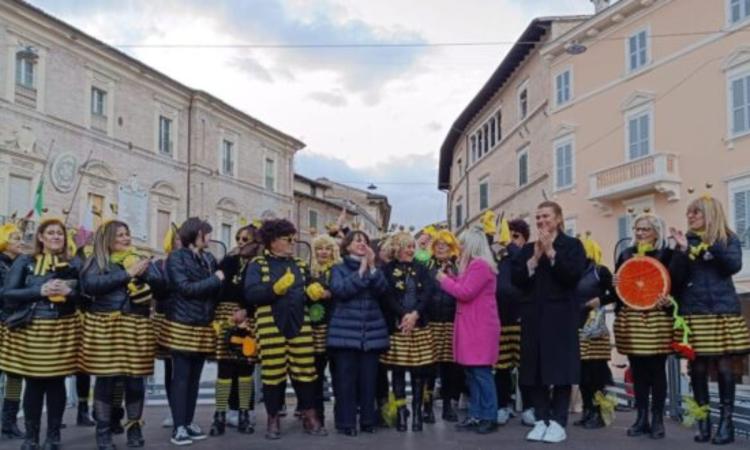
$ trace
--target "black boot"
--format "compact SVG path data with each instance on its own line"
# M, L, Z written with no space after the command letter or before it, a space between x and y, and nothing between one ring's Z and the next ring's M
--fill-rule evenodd
M96 432L96 438L97 450L116 450L112 442L112 435L109 427L105 425L102 427L97 425Z
M415 377L412 381L412 409L414 412L412 419L412 431L417 432L421 432L423 429L423 417L421 413L423 405L424 387L424 378Z
M25 423L25 436L24 441L21 447L21 450L39 450L39 435L40 429L39 424L35 424L27 421Z
M145 443L145 440L142 433L141 425L140 421L134 421L128 423L126 427L127 446L133 448L144 447Z
M397 431L402 432L407 431L407 425L409 414L408 409L404 406L400 406L397 410L397 420L396 427Z
M89 415L89 407L87 401L79 401L78 403L77 422L77 426L92 427L96 425Z
M5 399L3 403L2 414L2 439L20 439L24 438L24 433L17 427L17 415L19 410L20 402L17 400L11 400Z
M45 441L42 447L42 450L61 450L61 441L60 428L59 424L48 424L48 428Z
M663 406L654 405L652 409L652 418L650 436L651 439L663 439L665 436L665 429L663 420L664 412Z
M120 407L112 407L111 419L110 428L111 434L115 435L124 434L124 428L121 422L124 416L124 408Z
M627 430L627 435L631 437L635 437L650 433L651 429L649 424L648 411L647 406L638 406L637 411L637 415L635 423Z
M714 439L711 442L716 445L723 445L734 442L733 411L735 396L735 384L731 374L719 374L720 419Z
M458 417L453 407L451 399L444 397L442 401L443 410L442 411L442 419L448 422L458 422Z
M209 433L210 436L220 436L225 433L226 425L226 413L222 412L216 411L213 417L213 421Z
M575 426L583 426L586 422L590 420L594 413L593 409L589 408L584 408L580 418L572 423Z
M254 433L254 427L250 424L249 411L245 409L240 409L239 411L238 424L237 429L240 433L249 434Z
M710 412L709 415L705 420L701 420L697 421L698 431L694 437L694 441L699 443L703 443L708 442L711 438L711 427Z
M437 423L436 421L431 393L427 395L431 396L424 402L424 412L423 419L424 423L431 424Z
M699 406L709 405L708 379L702 374L697 374L693 373L691 377L694 399ZM694 438L694 442L703 443L710 441L711 437L711 423L710 410L709 413L705 420L697 420L698 430Z
M591 412L589 419L582 424L583 428L588 429L595 429L604 428L606 425L602 417L600 407L594 407Z

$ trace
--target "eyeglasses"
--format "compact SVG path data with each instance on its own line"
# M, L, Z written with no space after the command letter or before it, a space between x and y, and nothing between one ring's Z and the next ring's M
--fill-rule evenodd
M292 236L288 236L286 237L282 237L279 239L287 241L289 243L294 243L297 241L296 237Z
M641 232L645 233L648 232L653 231L653 228L649 227L636 227L633 229L637 232Z

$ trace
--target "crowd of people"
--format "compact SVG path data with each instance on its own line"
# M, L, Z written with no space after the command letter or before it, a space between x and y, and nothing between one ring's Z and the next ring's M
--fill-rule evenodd
M286 386L290 380L296 396L296 414L309 436L326 436L325 380L330 373L334 399L332 422L337 433L352 437L386 427L418 433L437 421L434 409L439 394L443 422L455 422L455 431L488 434L509 421L519 403L523 423L531 427L526 440L553 443L566 441L572 386L579 386L584 410L576 424L588 430L607 426L613 404L605 389L612 384L610 335L603 318L606 305L615 305L614 342L618 352L628 357L632 372L637 417L627 436L665 437L666 358L682 345L692 351L689 364L698 442L733 442L734 358L750 353L750 336L731 277L742 267L741 242L729 228L720 201L706 195L689 203L686 233L666 226L658 216L646 212L634 218L633 244L619 254L614 274L603 264L601 250L590 236L574 237L564 234L560 205L546 200L535 210L535 241L526 220L485 221L484 227L471 227L457 237L446 229L424 229L416 235L402 230L376 239L359 230L339 228L313 238L309 263L296 257L298 229L284 218L243 226L236 234L236 247L219 261L209 252L211 224L191 217L164 237L164 259L155 259L134 247L127 223L113 219L99 226L90 242L76 249L62 218L44 218L35 229L32 252L26 249L21 228L12 222L0 227L0 369L6 376L2 413L2 437L23 439L22 450L62 448L63 414L66 402L65 377L76 376L79 401L77 425L95 427L96 449L114 450L113 435L125 432L128 447L143 447L145 378L153 374L155 359L163 359L173 444L185 446L208 437L194 419L204 362L216 361L215 410L208 435L216 437L226 434L229 409L237 410L237 432L254 433L256 364L259 369L267 418L265 439L282 438L281 417L286 414ZM648 255L661 262L671 275L671 292L647 310L630 307L618 295L618 270L627 260ZM718 375L720 414L715 433L709 412L708 377L713 370ZM47 405L46 440L39 446L43 406ZM463 394L468 400L468 412L461 418L455 404ZM92 421L88 408L91 375L95 377ZM674 335L675 317L690 334ZM22 392L24 431L17 424ZM411 389L411 404L407 403L407 373Z

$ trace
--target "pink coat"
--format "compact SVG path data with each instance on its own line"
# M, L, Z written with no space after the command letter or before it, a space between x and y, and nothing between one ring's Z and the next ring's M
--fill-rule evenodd
M455 360L458 364L468 366L483 366L494 365L498 358L498 351L500 331L500 324L496 301L496 275L485 260L474 259L469 264L465 271L456 277L445 277L440 284L442 289L457 299L457 306L454 327L453 347Z

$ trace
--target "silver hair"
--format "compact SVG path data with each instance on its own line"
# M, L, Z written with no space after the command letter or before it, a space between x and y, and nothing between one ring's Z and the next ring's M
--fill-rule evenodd
M656 215L651 213L642 213L635 217L633 221L633 241L634 245L637 244L635 237L635 231L634 229L639 221L644 220L651 226L657 235L656 241L653 248L660 251L668 246L667 237L667 230L666 225L663 219Z
M459 268L462 273L473 259L482 259L486 261L494 273L497 273L496 263L494 259L492 251L488 243L487 238L482 228L478 227L472 227L462 233L460 237L461 249L461 254Z

